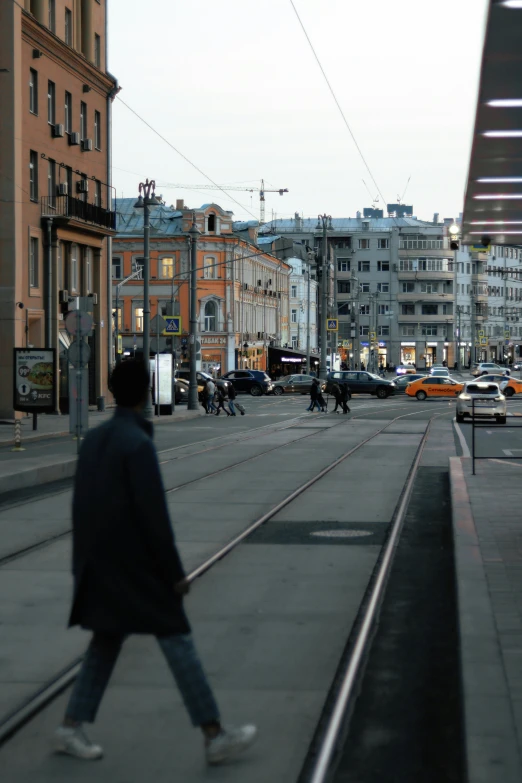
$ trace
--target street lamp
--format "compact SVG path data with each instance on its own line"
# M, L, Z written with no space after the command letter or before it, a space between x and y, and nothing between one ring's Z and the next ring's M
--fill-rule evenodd
M193 213L192 221L192 225L188 233L190 238L191 248L191 259L189 284L190 288L190 295L189 300L190 304L189 315L190 324L189 343L190 354L189 361L190 376L189 385L188 410L198 410L197 371L197 354L198 350L197 341L197 239L200 234L196 224L195 213Z
M450 236L450 247L454 252L454 306L453 323L455 341L454 358L454 364L455 370L459 371L460 357L460 333L459 335L460 330L456 328L456 315L458 311L458 266L457 255L459 247L459 241L460 227L456 224L452 224L448 229Z
M150 295L149 291L150 275L150 207L161 204L160 200L155 197L155 181L146 179L145 183L139 183L139 195L138 199L134 205L135 209L144 209L144 259L143 268L144 290L143 325L143 355L147 370L149 369L150 349ZM153 412L151 390L149 385L148 398L143 412L145 417L152 418Z
M318 222L315 230L322 230L323 245L322 256L321 295L320 351L320 360L319 377L326 380L327 374L327 330L329 281L326 274L329 269L328 261L327 257L328 253L328 247L327 232L329 228L332 229L332 216L324 214L318 216Z

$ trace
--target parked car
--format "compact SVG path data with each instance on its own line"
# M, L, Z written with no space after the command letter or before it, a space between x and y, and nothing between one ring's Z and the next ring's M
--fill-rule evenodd
M189 390L189 383L183 379L175 378L175 403L178 404L188 402ZM198 386L198 394L199 392L199 384Z
M237 393L249 393L253 396L259 396L270 393L273 388L273 382L265 371L251 370L233 370L222 376L220 380L226 381L232 383Z
M222 388L226 396L231 384L227 381L213 378L211 375L203 371L197 371L198 392L198 396L200 395L204 387L209 380L211 380L215 383L217 387ZM190 381L190 371L182 369L176 373L176 377L188 382Z
M429 376L425 378L417 380L407 386L406 393L409 396L415 397L419 400L423 400L429 397L454 397L461 393L464 387L464 383L459 383L450 378Z
M408 384L420 379L428 377L424 374L417 373L412 375L409 374L397 377L391 382L394 387L394 393L405 393L407 388Z
M474 418L483 417L494 417L499 424L505 424L507 411L506 398L502 393L498 384L479 381L467 382L464 389L457 399L456 418L457 422L462 423L466 417Z
M432 367L430 370L430 375L433 377L450 377L450 373L448 369L449 368L439 367Z
M490 374L500 374L509 375L509 370L506 368L504 368L497 364L489 362L483 362L474 364L471 370L471 374L475 377Z
M416 370L415 366L408 364L401 364L396 367L396 374L397 376L407 374L416 374Z
M347 384L350 390L350 394L359 394L364 393L373 395L383 399L394 393L395 389L391 380L384 379L377 375L363 371L335 371L328 374L327 378L326 387L327 393L331 393L333 383L336 382L340 385Z
M282 377L273 383L273 394L279 396L285 393L294 393L309 394L312 383L314 379L311 375L300 374L296 375L290 375ZM320 380L319 384L322 392L324 392L326 387L326 383Z

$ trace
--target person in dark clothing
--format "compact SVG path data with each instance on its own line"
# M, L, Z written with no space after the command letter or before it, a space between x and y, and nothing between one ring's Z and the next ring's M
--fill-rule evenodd
M335 408L333 409L333 413L339 413L338 408L342 405L341 390L338 383L334 383L331 388L332 394L335 400Z
M110 387L118 406L113 419L87 433L79 455L73 495L73 563L74 591L69 623L92 631L93 635L67 705L63 722L54 735L54 750L85 760L99 759L103 754L103 748L90 742L82 727L83 722L93 722L126 636L133 634L154 634L179 687L193 724L201 728L205 739L207 763L214 764L232 758L254 741L256 730L252 725L224 731L217 706L197 653L181 600L190 588L175 544L157 456L152 439L153 427L142 415L149 394L149 376L144 362L129 360L118 365L112 374Z
M230 412L232 416L236 416L234 400L236 399L236 391L233 385L234 384L230 384L228 391L228 404Z
M365 366L364 362L361 362L361 371L364 371L365 370Z
M210 413L209 412L209 404L208 399L209 401L207 385L205 384L202 391L200 395L200 402L205 411L206 414Z
M347 403L349 398L349 387L345 382L341 386L341 402L343 409L343 414L346 414L351 411Z
M219 415L221 409L226 413L227 417L233 415L224 407L225 397L225 393L221 387L217 387L216 393L217 395L217 410L215 415Z
M307 410L313 412L316 405L319 411L321 410L321 406L318 399L320 394L319 381L314 378L311 385L310 390L310 404Z

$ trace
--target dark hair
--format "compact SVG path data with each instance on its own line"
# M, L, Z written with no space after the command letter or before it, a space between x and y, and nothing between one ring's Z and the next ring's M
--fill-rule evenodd
M143 361L130 359L118 364L112 372L109 383L109 388L114 396L118 406L132 408L138 406L144 399L146 392L149 387L149 374Z

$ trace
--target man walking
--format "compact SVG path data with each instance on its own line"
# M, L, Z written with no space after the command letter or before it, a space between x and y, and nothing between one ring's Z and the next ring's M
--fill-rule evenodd
M334 382L331 388L332 394L335 400L335 407L332 413L341 413L337 409L341 406L342 408L341 390L338 383Z
M214 398L216 389L216 385L212 379L208 379L206 386L207 391L208 405L207 412L210 413L217 412L217 409L214 403Z
M232 414L226 409L224 404L225 400L225 394L224 390L219 386L216 393L217 399L217 408L216 415L220 414L221 409L226 413L227 417Z
M346 383L342 383L340 389L340 399L343 409L343 414L347 414L350 410L347 403L349 398L349 387Z
M320 412L321 406L318 399L319 395L319 381L314 378L311 385L310 390L310 404L307 410L313 412L316 405Z
M150 634L155 635L179 688L193 725L201 727L205 740L207 763L214 764L231 759L253 742L257 731L253 725L227 730L222 727L218 708L198 657L183 608L182 597L189 589L174 539L156 453L152 440L152 425L141 416L150 388L148 373L143 362L129 360L115 367L111 380L111 389L118 407L113 418L87 434L79 456L73 496L73 559L74 593L69 625L78 625L94 632L68 703L62 725L55 731L54 750L87 760L99 759L103 754L102 748L90 742L82 727L83 722L93 722L126 636L130 634Z
M236 390L231 382L228 389L228 406L232 416L236 416L234 400L236 399Z

